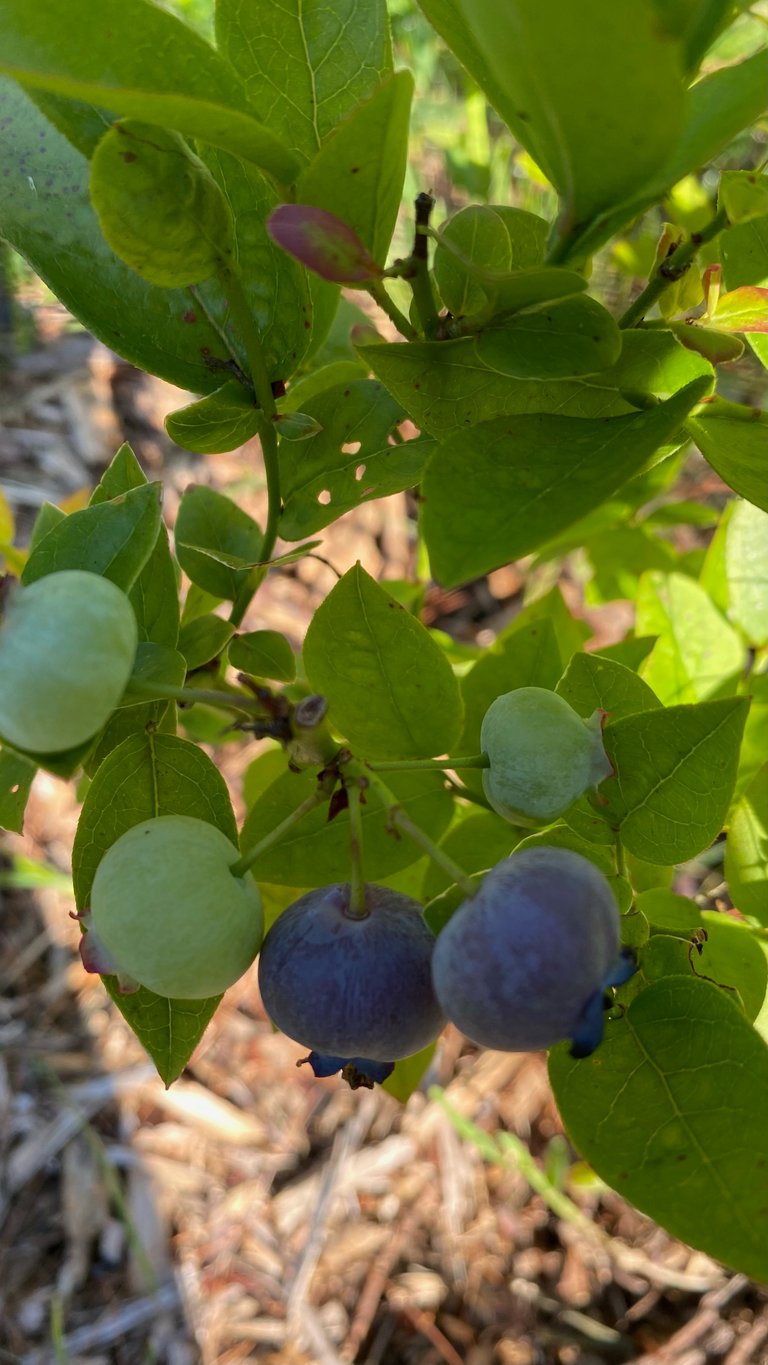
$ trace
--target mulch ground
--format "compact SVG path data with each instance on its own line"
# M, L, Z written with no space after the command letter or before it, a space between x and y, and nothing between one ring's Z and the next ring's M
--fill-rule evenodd
M181 1079L167 1092L101 987L80 965L66 877L77 809L72 788L43 773L35 781L23 838L7 837L0 875L0 1363L223 1365L243 1361L288 1365L587 1365L629 1361L650 1365L767 1365L768 1296L763 1289L675 1241L592 1178L563 1139L541 1057L478 1052L449 1029L422 1087L403 1108L381 1091L352 1093L338 1080L319 1082L294 1064L303 1050L271 1031L260 1004L253 970L229 992ZM55 304L40 312L44 343L19 361L5 382L0 481L26 533L42 500L59 501L94 483L120 440L129 438L151 476L165 478L168 520L187 482L210 482L235 492L256 516L264 510L261 475L255 450L200 461L172 446L162 431L162 414L185 400L168 386L138 375L67 323ZM328 529L321 553L341 572L359 558L374 576L406 577L415 551L404 497L368 505ZM519 609L524 579L514 567L454 595L431 594L430 622L485 644ZM336 579L326 564L308 560L271 577L247 621L250 629L270 625L299 644L313 610ZM522 1138L548 1181L537 1194L513 1152L488 1161L482 1136L503 1132ZM239 783L258 744L228 744L217 754L241 810ZM617 638L629 624L626 603L586 614L598 641ZM53 870L47 885L25 890L19 854ZM480 1130L472 1142L459 1136L446 1106ZM565 577L560 585L575 608L579 589Z

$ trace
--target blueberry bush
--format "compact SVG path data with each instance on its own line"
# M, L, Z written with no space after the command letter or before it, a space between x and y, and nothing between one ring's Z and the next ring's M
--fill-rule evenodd
M82 509L42 508L28 548L17 546L7 510L0 519L5 570L0 631L0 820L17 831L36 769L78 782L83 804L71 858L84 955L170 1084L183 1068L222 996L258 956L265 1006L323 1076L341 1071L353 1085L382 1081L403 1099L419 1083L446 1017L485 1046L550 1050L550 1078L568 1135L598 1175L675 1234L757 1278L768 1278L768 421L758 405L768 359L768 177L764 172L768 70L764 23L738 0L420 0L424 52L402 43L396 71L386 0L216 0L204 31L147 0L0 0L0 231L81 323L125 359L191 394L166 423L174 442L202 457L259 439L269 502L264 524L204 483L186 489L169 542L158 487L123 445ZM419 544L413 583L377 583L358 564L343 575L315 612L299 656L277 630L247 630L247 614L267 575L317 550L326 526L363 501L413 489ZM519 560L538 589L487 649L456 643L419 619L427 577L451 589ZM423 127L413 81L430 62L449 73L472 130L445 151L462 202L445 215L408 165L409 129ZM618 644L585 653L586 630L553 584L563 559L579 567L590 603L632 599L635 626ZM246 772L247 819L238 831L227 785L200 741L225 731L271 742ZM733 494L722 510L682 494L679 479L691 442ZM717 910L683 893L705 868L724 870ZM349 300L364 293L389 317L385 336Z

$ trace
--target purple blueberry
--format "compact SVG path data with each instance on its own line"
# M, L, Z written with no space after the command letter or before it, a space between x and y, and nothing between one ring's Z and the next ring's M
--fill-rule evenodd
M449 1019L473 1041L490 1048L513 1051L539 1050L570 1039L574 1056L587 1056L602 1039L604 992L608 986L620 984L634 972L634 961L621 953L619 912L611 887L597 867L579 854L557 847L539 846L512 855L492 869L473 898L462 905L439 936L433 959L433 977L437 997Z
M316 1074L331 1074L353 1063L355 1072L380 1080L382 1066L420 1050L435 1038L445 1023L432 986L431 961L436 941L415 900L388 888L367 884L365 916L350 914L350 885L337 884L308 892L281 914L266 935L259 961L259 980L264 1006L271 1019L285 1034L311 1049L310 1061Z

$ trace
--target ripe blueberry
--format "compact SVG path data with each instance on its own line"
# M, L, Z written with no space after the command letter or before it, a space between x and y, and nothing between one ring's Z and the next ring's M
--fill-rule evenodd
M473 1041L491 1048L513 1051L538 1050L570 1038L575 1055L586 1056L601 1042L603 1027L603 1000L606 987L623 983L634 971L634 963L620 953L619 914L614 895L604 875L585 857L561 848L544 846L512 854L488 873L476 895L461 906L439 936L433 959L433 978L437 996L448 1018Z
M381 1063L389 1064L421 1049L436 1037L445 1023L432 986L430 967L435 941L416 900L388 888L370 884L365 887L366 915L350 913L350 885L336 884L308 892L281 914L266 936L259 960L259 980L264 1006L274 1023L288 1036L310 1048L315 1074L331 1074L353 1060L356 1070L365 1074L368 1064L380 1064L367 1075L381 1080Z

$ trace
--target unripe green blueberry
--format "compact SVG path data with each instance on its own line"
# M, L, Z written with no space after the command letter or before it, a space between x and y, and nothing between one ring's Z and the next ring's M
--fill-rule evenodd
M263 932L263 915L258 887L250 876L234 877L229 868L241 856L222 830L199 819L169 814L134 825L108 849L96 870L87 925L115 970L162 996L184 999L208 998L222 993L246 971L258 952Z
M483 787L488 801L500 815L516 824L549 823L563 813L586 791L611 774L612 768L603 747L599 711L585 722L559 694L537 687L524 687L498 697L486 712L481 729L481 746L491 765L483 771Z
M15 747L35 753L52 753L70 749L90 739L102 728L120 699L132 670L137 644L137 626L134 611L126 595L108 579L82 570L63 570L12 591L0 627L0 735Z
M430 967L435 940L422 915L422 907L410 897L381 886L366 885L366 915L360 916L350 913L350 885L340 883L308 892L284 911L268 931L259 960L259 982L264 1006L271 1019L282 1031L317 1054L336 1058L338 1071L346 1058L389 1062L415 1053L436 1037L444 1023L432 986Z
M463 904L440 933L433 958L433 978L437 996L448 1018L473 1041L491 1048L513 1051L538 1050L570 1038L581 1056L593 1051L602 1037L603 992L607 986L620 984L634 972L634 960L620 952L620 917L609 882L591 861L569 850L544 846L513 854L489 872L475 896Z

